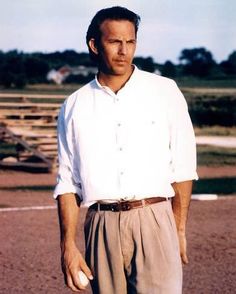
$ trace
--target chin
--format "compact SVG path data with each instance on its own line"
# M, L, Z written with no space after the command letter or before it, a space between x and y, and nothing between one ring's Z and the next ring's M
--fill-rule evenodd
M113 71L113 74L119 76L125 75L127 72L127 70L115 70L117 71Z
M114 75L124 75L128 72L130 71L131 67L131 65L127 65L127 64L123 66L116 66L112 68L112 71Z

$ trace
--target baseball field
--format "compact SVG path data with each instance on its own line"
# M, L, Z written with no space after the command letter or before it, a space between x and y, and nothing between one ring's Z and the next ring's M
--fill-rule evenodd
M0 233L1 237L0 248L0 273L1 277L0 288L0 293L6 294L15 293L47 293L51 294L58 293L71 293L65 288L60 266L59 229L58 226L56 204L52 197L52 190L55 183L55 174L34 174L25 172L7 171L0 171ZM189 265L184 266L184 294L215 293L235 293L236 283L235 275L236 271L236 234L235 230L236 224L236 197L232 195L221 195L218 200L208 201L192 201L190 210L188 228L188 241ZM198 171L202 179L236 176L236 172L233 167L217 168L200 167ZM82 224L87 210L82 207L80 218L78 244L82 251L84 250L83 228ZM91 293L89 287L86 293Z

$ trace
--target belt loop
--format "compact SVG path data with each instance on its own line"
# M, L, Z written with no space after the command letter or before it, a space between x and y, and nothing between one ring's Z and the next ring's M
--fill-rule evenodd
M143 199L141 200L142 204L142 207L145 207L145 203L146 203L145 199Z
M98 201L97 206L97 211L100 212L100 203Z

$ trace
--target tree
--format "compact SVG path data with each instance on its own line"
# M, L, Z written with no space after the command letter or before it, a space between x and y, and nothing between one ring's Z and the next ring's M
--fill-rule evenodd
M206 49L202 47L200 48L186 49L182 50L179 60L182 62L183 69L183 73L189 75L193 75L199 77L206 77L210 75L211 73L212 68L216 65L216 63L213 58L211 52L206 50Z
M134 60L134 64L136 64L140 69L145 70L149 72L154 72L155 70L155 64L152 57L142 58L144 57L135 57Z
M164 76L172 78L176 77L176 68L174 64L170 61L169 60L165 62L162 68L161 73Z
M234 74L232 75L236 74L236 51L234 51L229 55L228 60L222 62L220 65L225 74Z
M24 62L24 54L20 53L16 50L13 50L8 52L5 56L4 65L3 63L2 69L3 73L1 76L1 80L2 84L6 87L16 87L23 88L26 84L26 80Z
M38 57L33 54L31 54L25 58L24 67L25 65L25 72L28 82L46 82L46 76L49 70L49 66L47 62L43 59Z
M1 50L0 53L0 84L1 84L3 77L5 73L4 72L5 57L5 55Z

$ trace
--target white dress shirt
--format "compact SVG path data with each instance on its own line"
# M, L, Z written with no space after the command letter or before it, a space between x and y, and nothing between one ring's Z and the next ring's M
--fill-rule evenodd
M96 78L92 81L78 90L67 98L61 109L58 121L58 145L59 167L56 187L54 193L55 198L59 195L67 193L76 193L86 205L99 200L110 200L117 201L123 199L140 199L157 196L168 197L175 196L171 183L197 179L196 168L196 147L194 134L185 99L174 81L157 75L142 71L135 67L133 74L122 89L116 94L108 87L101 86Z

